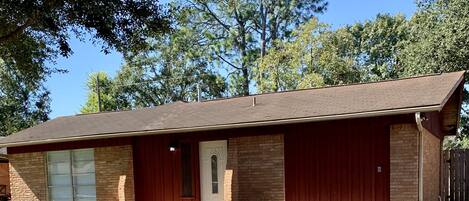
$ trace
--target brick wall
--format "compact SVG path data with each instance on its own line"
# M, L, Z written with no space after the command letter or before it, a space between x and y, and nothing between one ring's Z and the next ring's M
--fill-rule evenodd
M242 137L229 139L228 146L228 151L227 172L225 175L225 200L240 201L238 200L247 201L284 201L284 144L283 135L270 135L266 136Z
M39 200L43 201L47 200L47 192L46 177L45 160L43 152L32 152L34 153L14 154L9 154L10 170L10 181L12 200L38 201Z
M439 201L439 196L440 168L440 164L441 148L440 139L430 133L426 129L423 135L423 148L424 152L423 153L423 184L423 200L428 201Z
M128 145L126 146L119 146L95 148L96 187L97 201L134 201L133 173L132 147ZM33 152L35 153L13 154L9 154L10 166L10 179L12 200L45 201L48 197L47 193L48 191L46 181L47 180L45 160L45 153L41 152Z
M390 201L418 201L418 130L415 124L399 124L397 125L392 125L390 129Z
M100 201L134 201L134 186L133 171L132 148L131 144L124 146L116 146L95 148L95 158L96 180L96 186L97 200Z

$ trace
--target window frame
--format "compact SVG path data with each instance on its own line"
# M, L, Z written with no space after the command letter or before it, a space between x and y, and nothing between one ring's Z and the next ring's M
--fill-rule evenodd
M194 147L193 143L187 142L181 142L179 147L180 147L180 158L181 180L181 197L184 198L194 198L195 194L195 189L194 182L195 184L194 155ZM186 190L190 190L190 192L185 192L185 187L191 187ZM188 179L183 176L190 176L189 181L184 179ZM188 158L188 161L183 160ZM187 174L188 172L188 175L184 175Z
M46 166L47 191L49 200L52 200L52 196L51 189L56 188L71 188L71 197L72 201L80 199L77 195L77 188L80 187L94 187L94 200L96 200L96 175L95 152L94 148L84 148L82 149L75 149L65 150L49 151L45 152ZM50 164L59 163L61 162L68 162L69 169L69 173L59 174L51 174ZM78 162L92 162L93 166L93 172L76 173L76 168L74 167ZM66 175L70 176L68 185L50 185L51 176L64 176ZM93 175L94 181L94 185L78 185L76 177L82 176L84 175L88 176ZM64 152L68 155L68 160L60 161L54 161L54 162L50 160L50 153L53 153ZM91 151L92 157L91 159L77 160L76 161L75 154L80 151Z

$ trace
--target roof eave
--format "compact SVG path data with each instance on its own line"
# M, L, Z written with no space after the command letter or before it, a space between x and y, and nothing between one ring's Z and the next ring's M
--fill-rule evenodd
M460 93L462 97L462 89L464 86L464 79L465 71L461 71L462 74L461 75L457 81L453 86L449 92L446 96L441 104L441 109L448 102L450 98L456 91L456 90L462 86ZM462 98L460 101L460 106L462 102Z
M298 123L302 123L324 121L358 118L384 116L405 114L409 114L417 112L422 112L441 111L443 105L427 105L429 106L424 106L408 108L403 108L387 110L372 111L356 113L341 114L321 116L273 120L252 122L248 122L203 126L179 128L174 128L155 130L148 130L125 132L98 134L94 134L82 136L69 137L61 138L15 142L5 143L0 143L0 147L12 147L25 146L66 142L75 141L92 140L113 138L122 137L141 136L148 135L165 134L182 133L204 131L228 129L263 126L281 125Z

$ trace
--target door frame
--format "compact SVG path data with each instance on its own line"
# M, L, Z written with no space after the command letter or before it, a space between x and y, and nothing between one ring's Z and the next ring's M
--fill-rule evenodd
M199 173L200 197L201 201L206 201L205 193L210 192L213 187L209 186L205 186L204 182L205 183L210 181L212 177L206 171L210 171L212 166L204 167L204 160L210 160L215 154L217 161L217 186L218 184L217 190L218 192L216 193L219 199L223 200L225 191L224 186L224 175L226 168L228 153L228 140L216 140L214 141L200 141L198 146L199 148L199 158L198 156L199 164ZM216 149L210 152L210 157L204 159L205 149ZM221 150L215 150L217 149L223 149ZM207 170L205 168L211 168ZM210 178L210 180L207 179Z

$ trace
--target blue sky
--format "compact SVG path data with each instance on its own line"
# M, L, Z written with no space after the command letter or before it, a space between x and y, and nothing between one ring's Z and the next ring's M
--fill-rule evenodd
M64 74L55 74L46 82L46 86L51 92L51 106L52 112L49 117L54 118L60 116L72 115L77 114L82 106L85 102L87 93L86 86L86 81L89 74L96 71L104 71L113 76L119 68L122 63L122 55L116 52L107 55L102 52L100 46L95 46L89 41L80 41L76 39L71 39L71 46L74 54L68 58L60 58L57 63L56 67L68 69L70 73ZM329 5L328 10L325 14L318 16L320 21L330 24L335 28L345 25L372 19L379 13L387 13L394 14L401 13L410 17L416 8L413 0L329 0Z

